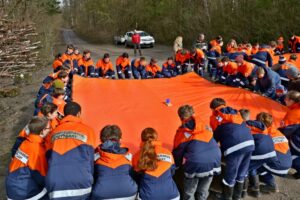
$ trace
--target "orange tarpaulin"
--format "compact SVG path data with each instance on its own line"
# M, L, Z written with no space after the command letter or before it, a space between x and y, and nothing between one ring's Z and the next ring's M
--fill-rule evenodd
M106 125L111 124L118 124L123 131L122 144L128 146L134 153L140 145L140 134L143 129L147 127L153 127L158 131L160 140L162 140L167 148L171 149L176 129L180 125L180 121L177 116L177 109L184 104L190 104L194 106L196 113L205 123L209 124L209 117L211 113L209 106L210 101L217 96L226 99L228 105L238 109L243 108L249 108L253 119L258 112L266 111L271 113L276 118L276 125L279 125L279 121L283 118L287 108L267 98L266 98L242 89L234 88L229 87L212 83L200 77L194 73L188 73L188 74L169 79L133 80L110 80L91 78L86 78L75 76L73 84L73 93L74 101L78 102L82 107L82 117L85 122L94 128L98 136L101 129ZM172 105L171 107L165 106L164 101L168 98L170 98Z

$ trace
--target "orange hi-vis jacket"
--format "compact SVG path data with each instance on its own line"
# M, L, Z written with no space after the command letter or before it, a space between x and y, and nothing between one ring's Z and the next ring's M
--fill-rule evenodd
M279 130L274 127L269 127L267 130L268 135L270 135L273 141L274 147L276 152L277 160L278 161L262 164L265 169L265 170L273 174L280 176L285 176L289 171L292 165L292 157L291 152L289 147L289 143L287 139Z
M185 177L191 178L198 177L205 177L219 174L221 171L221 152L219 147L217 143L213 137L213 133L208 129L210 128L205 126L198 118L193 117L189 119L182 121L182 125L178 128L174 139L173 154L175 161L176 167L184 166ZM188 124L192 122L195 123L194 127ZM205 154L201 153L205 151ZM197 160L197 162L194 161Z
M83 66L85 70L85 74L87 77L88 73L88 67L90 66L94 66L94 63L92 59L91 58L87 60L83 57L78 61L78 66L81 67L79 66Z
M289 150L289 146L287 138L277 129L274 127L270 127L267 129L268 134L270 135L272 139L274 144L275 150L283 154L286 154Z
M295 36L295 40L292 41L291 38L288 42L289 47L289 51L292 53L294 53L298 52L297 49L298 51L297 46L299 45L300 41L300 37L299 36Z
M245 61L239 66L238 67L238 72L242 74L243 76L247 78L248 77L250 76L254 68L254 64L246 61Z
M210 43L211 47L217 46L218 44L218 42L214 39L215 40L211 40Z
M223 71L229 74L229 75L233 75L237 73L238 70L238 66L236 62L230 62L229 60L228 64L223 67Z
M283 127L286 126L300 124L300 104L298 103L296 103L291 106L290 106L288 111L285 116L282 122L282 125Z
M238 50L230 45L227 45L226 50L228 53L233 53L237 51Z
M46 195L47 191L45 188L45 177L47 173L47 169L48 167L46 157L46 150L43 142L43 138L38 135L33 134L29 134L24 141L19 147L11 161L9 168L9 173L6 179L6 187L7 197L10 199L40 199Z
M61 59L55 59L53 62L52 66L54 71L55 70L57 69L57 68L62 66L63 64L63 63Z
M92 190L94 167L94 150L97 145L96 135L93 129L83 123L81 119L71 115L66 115L61 121L59 126L49 134L50 140L47 153L49 169L46 178L46 187L50 195L50 199L54 199L59 197L64 198L88 198ZM72 193L68 192L72 190ZM83 194L82 191L86 191Z
M102 69L103 74L104 76L107 72L107 71L111 70L114 71L113 65L111 61L110 61L107 63L104 62L103 59L99 59L96 65L96 67Z
M53 98L53 102L52 103L56 105L58 108L58 113L62 116L64 116L64 108L66 104L66 102L62 99L60 99L52 97Z
M152 143L155 147L156 152L158 161L157 165L158 165L157 169L151 171L147 171L141 172L142 174L140 178L139 191L139 195L141 199L148 199L146 200L155 199L174 199L178 197L179 193L176 185L172 177L172 169L174 169L174 162L173 157L170 151L162 147L162 143L159 141L153 141ZM140 172L138 167L138 163L140 156L141 152L139 151L133 156L133 167L136 172Z
M149 72L150 72L155 76L157 72L161 72L161 68L156 64L153 65L149 64L146 66L146 71Z
M175 59L175 61L181 63L179 64L183 64L190 58L190 54L187 52L186 54L182 54L181 50L180 52L179 50L176 54Z
M238 113L234 115L230 114L227 114L220 111L222 109L227 107L225 106L219 106L219 107L215 109L210 117L210 127L211 127L213 131L220 125L223 123L228 123L228 122L232 123L241 124L243 123L243 120L240 114L238 114ZM218 120L220 118L223 120Z
M73 61L75 58L74 53L70 54L66 53L64 53L61 58L61 59L63 63L68 60L69 60L72 66L73 66Z
M95 182L93 186L93 190L92 194L91 199L116 199L123 198L134 199L137 193L137 185L131 176L132 168L132 154L128 152L120 153L121 154L107 152L98 147L95 152ZM118 185L118 187L114 186Z
M252 47L251 53L252 55L256 54L259 50L259 48Z
M126 67L130 66L130 60L127 58L125 58L121 56L119 56L116 60L116 66L121 66L122 70L123 71L124 71Z
M74 59L78 61L81 59L82 59L83 56L80 54L74 54Z

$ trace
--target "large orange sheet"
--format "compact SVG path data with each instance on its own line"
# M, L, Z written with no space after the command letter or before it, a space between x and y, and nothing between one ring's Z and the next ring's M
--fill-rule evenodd
M140 134L143 129L147 127L153 127L158 131L160 140L162 140L166 147L171 149L174 135L178 126L180 125L180 121L177 116L177 111L178 107L184 104L192 104L196 110L196 113L204 122L209 123L209 117L211 113L209 106L210 101L217 96L226 99L228 105L238 109L243 108L247 108L251 110L253 119L258 112L266 111L271 113L276 119L276 125L282 119L286 111L286 107L266 98L242 89L234 88L229 87L212 83L200 77L194 73L188 73L188 74L169 79L135 80L109 80L90 78L86 78L74 76L73 89L74 100L82 105L82 117L85 122L94 128L98 136L102 127L109 124L116 124L120 126L123 132L122 143L129 147L134 153L140 145ZM169 97L173 106L169 107L162 103Z

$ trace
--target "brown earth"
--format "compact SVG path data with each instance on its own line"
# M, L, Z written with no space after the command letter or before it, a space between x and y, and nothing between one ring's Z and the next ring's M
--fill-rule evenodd
M46 64L36 71L32 73L32 79L26 83L17 85L21 90L20 95L13 97L0 98L0 130L2 134L2 138L0 141L0 153L1 157L0 164L0 200L6 199L5 188L5 178L10 157L10 150L19 131L26 125L33 113L34 104L35 97L44 77L48 75L51 71L51 63L44 63ZM102 57L105 52L109 53L114 64L116 57L127 51L132 59L133 57L133 49L125 49L123 45L118 46L106 44L100 45L90 44L79 38L76 35L71 29L62 29L63 43L55 45L55 50L58 51L63 52L65 48L65 44L71 43L77 46L82 50L87 49L91 50L94 62L97 62L98 59ZM300 199L300 193L299 180L294 180L289 174L289 177L285 179L278 179L278 183L280 191L279 193L270 195L264 195L259 199L272 200L296 200ZM154 48L142 49L143 54L148 60L152 57L156 58L160 64L168 57L173 54L171 47L159 45L156 45ZM12 83L11 81L2 79L0 81L0 89ZM220 188L218 183L220 179L217 177L212 190L217 190ZM246 198L250 200L254 198Z

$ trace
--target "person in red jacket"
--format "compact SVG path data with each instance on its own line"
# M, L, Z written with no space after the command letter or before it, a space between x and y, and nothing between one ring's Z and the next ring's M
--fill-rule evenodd
M124 52L126 53L124 53L116 59L116 67L119 80L120 79L131 79L132 75L132 71L131 69L129 57L128 53Z
M75 71L78 71L79 75L84 76L90 77L94 77L95 75L95 69L93 60L91 58L91 52L89 50L85 50L83 53L83 57L79 60L78 65L79 69L74 68Z
M299 53L300 51L300 36L292 35L293 36L289 39L288 44L289 53Z
M96 65L97 69L97 76L99 77L108 78L106 79L112 78L110 79L115 79L115 72L113 68L112 62L110 60L110 55L107 53L105 53L103 57L103 59L99 59Z
M141 38L139 34L135 29L134 32L132 36L132 42L134 46L134 55L137 56L137 52L136 52L137 50L137 48L141 57L142 55L140 42Z
M96 135L93 129L84 123L80 117L81 115L81 106L75 102L69 102L64 108L65 117L61 120L60 125L53 130L49 136L50 140L48 147L47 155L49 168L46 178L46 187L49 193L50 199L81 200L85 200L89 199L92 190L94 167L94 150L97 145Z
M277 45L274 51L275 55L281 55L285 53L284 49L284 45L283 41L284 43L284 38L283 37L279 37L279 39L277 41Z
M43 117L33 117L28 125L29 134L28 135L15 152L9 166L9 172L6 178L6 191L8 199L36 199L48 200L47 191L45 187L45 176L46 176L48 167L46 159L46 150L44 144L44 139L48 134L50 130L50 126L47 119Z

